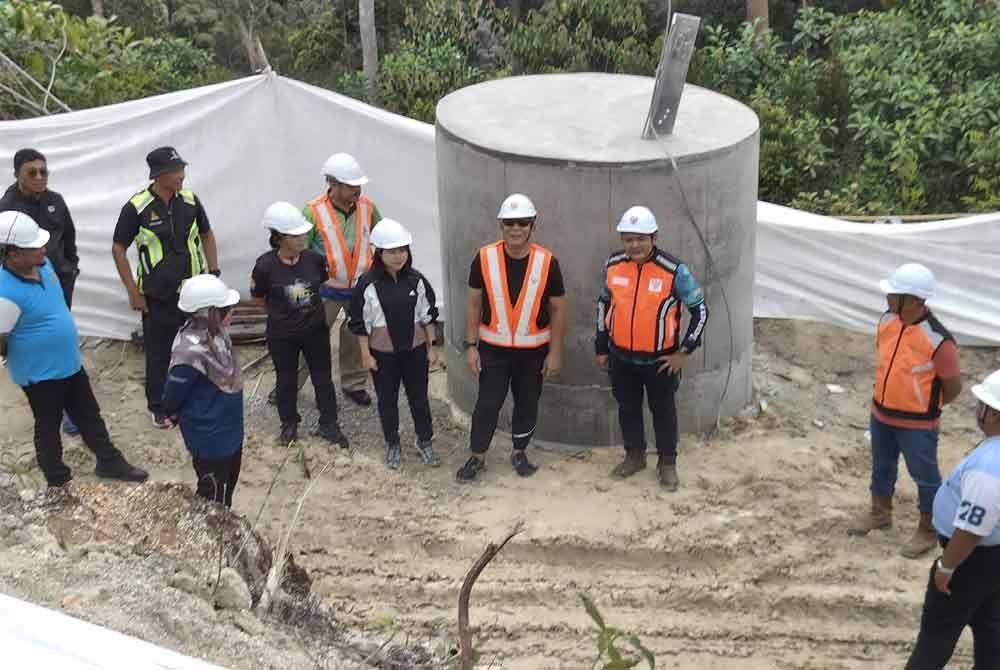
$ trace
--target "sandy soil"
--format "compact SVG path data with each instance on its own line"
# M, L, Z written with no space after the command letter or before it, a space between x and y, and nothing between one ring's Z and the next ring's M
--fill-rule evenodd
M682 488L674 495L659 491L652 468L623 483L607 477L621 454L616 448L572 452L535 449L532 456L541 469L533 479L519 479L509 467L507 440L497 437L483 483L457 486L453 473L463 460L467 434L452 422L440 397L434 401L437 447L446 463L441 469L424 469L412 448L404 452L404 468L397 474L384 469L377 411L342 402L342 424L354 443L350 453L331 449L312 437L305 442L313 475L323 472L292 536L296 561L311 574L314 591L330 604L341 624L372 639L423 645L441 652L454 643L456 601L462 578L488 542L522 519L526 528L482 574L472 595L472 614L484 666L525 669L589 667L595 656L594 629L578 598L581 593L592 597L609 623L636 633L659 657L658 667L758 670L767 668L866 669L902 667L916 633L930 558L910 562L897 554L916 522L915 490L902 465L895 528L861 539L846 536L847 519L866 504L870 457L866 435L872 363L871 338L818 324L764 321L757 324L754 387L766 410L728 421L711 440L684 435L679 466ZM122 343L88 342L84 355L116 443L158 481L192 483L192 475L178 431L153 431L144 410L141 355ZM248 437L234 509L253 519L267 497L259 530L274 541L283 531L306 484L299 464L287 461L269 498L266 493L287 451L273 446L277 425L274 409L263 400L274 379L265 363L248 376ZM941 439L941 468L945 473L977 442L972 399L967 393L946 412ZM2 454L31 452L31 418L22 394L4 377L0 385ZM995 366L995 351L966 349L962 354L967 386ZM35 590L5 574L0 560L0 583L22 596L59 608L58 589ZM80 483L93 482L91 457L77 440L67 440L67 459ZM161 633L157 642L220 662L201 647ZM969 639L964 637L951 668L971 668ZM300 653L284 667L328 667ZM307 421L316 418L308 389L299 400ZM404 417L404 444L413 444L412 425ZM240 352L246 363L262 352L247 346ZM94 619L83 606L72 614ZM236 660L233 667L259 667ZM442 372L433 387L443 389Z

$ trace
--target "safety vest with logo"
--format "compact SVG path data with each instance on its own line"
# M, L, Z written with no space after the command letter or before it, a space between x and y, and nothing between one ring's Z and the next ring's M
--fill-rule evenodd
M484 289L490 305L490 322L479 326L479 340L498 347L521 349L537 348L549 343L551 339L550 327L539 328L537 324L544 293L547 286L552 254L545 248L531 244L525 277L515 303L509 293L503 241L480 248L480 260Z
M885 313L880 321L877 334L877 346L879 357L879 365L875 382L873 402L876 409L887 416L903 419L932 420L940 416L942 405L941 382L936 373L933 357L943 342L953 339L950 333L930 314L915 324L906 324L895 313Z
M333 288L350 289L371 266L373 255L370 239L374 206L372 201L366 196L362 195L357 200L355 217L355 242L354 249L348 249L343 231L346 221L333 207L328 194L324 194L307 203L323 241Z
M144 212L154 201L156 196L146 189L133 195L130 201L139 216L140 223L135 241L138 256L137 283L141 293L143 289L143 279L164 259L165 253L173 251L172 240L168 245L168 249L164 250L164 241L149 226L151 216L144 216ZM189 278L202 273L204 265L201 253L199 229L194 217L192 217L186 238L186 253L190 257ZM193 208L198 207L194 193L187 189L181 189L177 194L185 204ZM171 235L176 231L170 230Z
M639 265L622 252L614 255L607 261L605 279L606 287L611 297L610 304L604 318L604 325L612 344L618 349L631 352L649 354L671 353L677 348L678 336L681 320L680 305L674 292L675 273L680 263L661 252L657 252L647 261Z

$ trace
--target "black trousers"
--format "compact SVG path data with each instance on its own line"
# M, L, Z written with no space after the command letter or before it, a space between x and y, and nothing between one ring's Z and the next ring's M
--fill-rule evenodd
M521 450L526 449L536 427L538 412L538 404L543 386L542 370L548 347L531 350L504 349L480 346L481 371L479 377L479 392L472 418L470 441L470 450L475 453L484 453L488 450L495 432L501 408L509 391L513 398L512 426L513 448Z
M79 428L84 443L95 455L99 463L110 463L122 458L121 454L113 445L85 370L81 370L69 378L39 382L23 388L34 416L34 442L38 464L50 486L61 486L72 479L72 472L64 463L62 458L63 450L60 427L64 411Z
M1000 667L1000 546L988 547L980 546L957 568L950 581L951 596L939 592L934 583L934 568L932 567L924 601L919 634L913 651L906 666L906 670L941 670L946 667L965 626L971 626L974 644L974 670L994 670Z
M303 355L307 364L314 389L319 416L319 425L337 425L337 405L331 370L331 350L328 326L323 325L299 337L268 338L268 347L276 373L276 391L278 412L282 425L301 422L301 417L297 411L297 398L298 392L297 377L299 354Z
M612 356L609 360L613 395L618 403L618 414L626 452L634 450L645 452L646 448L643 409L643 397L645 392L653 419L656 447L660 459L672 464L676 462L678 431L675 392L680 379L676 375L657 372L658 365L639 365L623 361Z
M390 353L371 351L378 365L377 370L372 371L382 429L387 444L400 444L398 399L400 384L404 386L417 436L420 441L429 441L434 437L428 395L428 366L427 345L422 345L414 349Z
M223 504L227 507L231 507L233 494L239 478L242 458L242 446L231 457L221 460L210 460L192 457L192 464L197 476L196 494L202 497Z
M145 355L145 389L148 407L151 412L158 413L163 411L162 399L163 389L170 361L173 342L180 327L185 323L187 316L177 305L178 295L166 300L146 299L147 309L142 318L144 351Z

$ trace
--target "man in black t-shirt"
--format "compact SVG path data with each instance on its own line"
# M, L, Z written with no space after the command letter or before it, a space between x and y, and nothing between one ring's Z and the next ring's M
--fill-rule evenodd
M527 458L526 449L535 430L543 379L556 377L560 372L567 316L565 290L559 264L550 251L529 242L538 215L533 204L525 195L512 194L502 204L498 216L502 240L482 248L471 265L466 310L466 331L463 345L468 369L479 378L479 393L473 414L470 441L471 457L456 474L459 482L474 481L485 467L485 456L494 435L500 411L509 391L513 395L512 436L513 440L512 465L520 476L531 476L537 469Z

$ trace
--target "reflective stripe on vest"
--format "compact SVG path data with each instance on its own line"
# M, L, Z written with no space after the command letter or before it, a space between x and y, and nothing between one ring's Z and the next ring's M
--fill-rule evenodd
M536 348L551 342L551 332L550 327L538 328L537 321L552 259L551 252L539 246L531 244L526 273L516 304L512 302L509 293L503 247L503 241L484 247L480 251L480 261L484 282L484 290L490 303L490 324L480 324L479 333L480 340L491 345L508 348ZM515 324L513 331L510 324Z
M606 267L605 280L611 303L606 315L604 325L614 346L620 350L653 354L673 351L677 345L677 336L680 324L680 305L673 292L677 264L662 255L658 254L640 266L623 254L616 254L610 258Z
M323 239L330 275L334 288L349 289L353 287L364 273L370 268L372 260L372 250L370 242L370 235L374 207L372 201L364 195L359 196L356 206L355 221L355 249L348 250L343 230L346 220L341 218L330 201L327 193L309 202L317 230Z
M149 228L140 224L135 241L138 259L137 276L138 289L142 292L144 276L151 272L163 259L164 251L161 239ZM190 276L194 276L202 273L204 265L201 255L200 244L200 236L196 222L191 222L186 243L187 249L190 259ZM131 197L130 202L135 208L139 216L155 199L154 195L147 188ZM187 205L196 206L196 200L193 192L187 189L183 189L177 193Z
M940 380L937 376L933 360L934 355L942 343L951 336L931 315L916 324L906 324L894 313L885 313L880 321L877 336L879 363L875 384L873 401L876 408L887 416L904 419L931 420L939 417L943 403Z

